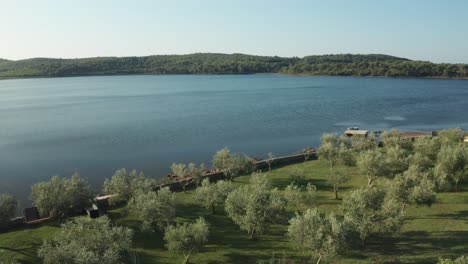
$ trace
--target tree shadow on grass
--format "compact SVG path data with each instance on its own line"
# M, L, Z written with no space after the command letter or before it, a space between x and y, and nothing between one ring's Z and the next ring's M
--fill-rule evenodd
M409 216L405 219L407 220L426 219L431 219L438 220L436 219L443 220L447 219L458 220L464 220L468 221L468 210L462 210L454 213L440 214L429 215L421 216Z
M445 214L437 214L433 216L435 217L444 218L448 218L458 220L468 220L468 210L464 210L460 211L455 212L457 213Z
M404 263L433 263L437 262L438 257L447 255L458 256L466 253L466 248L468 248L468 231L433 232L417 231L413 231L411 232L404 232L397 236L374 236L369 239L369 243L360 251L365 255L378 255L390 257L393 256L417 256L417 260L411 261L407 261Z
M203 251L216 251L225 249L226 250L237 250L242 251L246 249L251 250L258 251L260 250L265 251L265 250L269 251L273 248L276 250L290 250L290 248L282 247L281 240L285 239L283 230L280 225L270 225L264 234L259 235L256 239L251 240L246 231L240 229L230 218L225 215L207 215L205 218L210 225L210 235L207 243L213 247L204 248Z
M40 246L43 243L37 243L33 242L32 244L34 244L32 246L24 248L19 248L1 247L0 245L0 250L3 250L12 252L23 255L35 260L36 261L28 261L23 263L37 263L40 259L37 255L37 250Z

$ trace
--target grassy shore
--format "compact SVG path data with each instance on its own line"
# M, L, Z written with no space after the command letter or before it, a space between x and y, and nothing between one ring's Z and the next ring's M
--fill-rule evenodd
M465 253L468 246L468 186L463 186L459 192L441 193L437 195L438 202L430 207L408 207L406 214L406 220L400 233L375 237L371 237L367 245L349 250L344 254L329 260L332 263L436 263L439 257L455 257ZM202 215L210 224L210 234L208 244L190 259L192 263L270 263L271 258L294 260L294 263L309 263L310 258L292 250L285 236L287 221L294 213L290 210L283 223L272 226L264 235L260 235L257 240L251 241L246 232L240 230L225 214L222 208L217 208L217 214L211 216L211 211L199 206L194 199L194 190L186 193L178 193L177 222L190 221ZM338 207L341 201L334 199L332 188L327 182L328 167L323 161L310 161L305 163L288 166L272 170L269 175L273 185L281 189L288 185L294 172L302 170L306 179L317 187L317 206L324 212L333 211L340 215ZM10 231L0 234L0 255L26 263L35 263L39 261L34 255L43 238L52 236L58 229L56 223L48 223L34 228ZM182 258L165 250L161 232L140 232L140 220L124 214L121 208L109 212L110 217L119 225L131 226L135 231L133 250L138 253L143 263L180 263ZM340 167L340 169L353 177L341 190L340 195L366 184L366 179L358 174L356 168ZM249 176L242 176L234 180L236 185L248 184Z

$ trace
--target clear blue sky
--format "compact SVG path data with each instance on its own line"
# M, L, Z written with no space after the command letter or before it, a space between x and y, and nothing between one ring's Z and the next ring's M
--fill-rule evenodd
M66 58L104 56L136 56L158 54L182 54L200 52L242 53L262 55L297 56L338 53L380 53L435 62L457 62L468 63L468 0L462 0L335 0L296 0L269 0L265 1L257 0L194 0L134 1L104 0L29 0L0 0L0 58L19 59L34 57L59 57Z

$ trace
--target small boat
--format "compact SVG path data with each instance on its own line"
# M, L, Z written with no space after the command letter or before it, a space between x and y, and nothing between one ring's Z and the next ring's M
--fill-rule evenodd
M348 128L346 129L348 130L359 130L359 127L350 127Z

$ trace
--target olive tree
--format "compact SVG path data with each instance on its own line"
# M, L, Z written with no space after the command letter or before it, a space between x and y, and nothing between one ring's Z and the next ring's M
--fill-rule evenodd
M267 156L267 157L266 161L268 165L269 171L271 171L271 166L275 158L275 157L272 152L269 152Z
M400 147L399 145L395 145L397 146L386 147L385 160L384 158L385 166L385 173L384 171L385 176L389 177L393 177L398 174L403 172L408 169L409 163L410 160L408 156L408 152Z
M437 133L437 137L439 138L441 146L454 145L456 145L463 141L463 132L461 129L457 128L453 128L449 129L440 131Z
M50 181L37 183L32 186L31 196L33 203L38 209L41 215L47 215L53 217L59 216L60 217L66 216L75 210L80 210L89 206L90 205L93 194L89 185L88 182L77 173L75 173L69 178L61 178L57 176L52 177Z
M397 129L393 129L389 131L385 131L380 135L380 139L385 147L392 147L399 146L400 144L400 133Z
M306 162L315 154L315 150L313 148L309 147L304 149L302 150L304 151L302 151L304 155L304 162Z
M329 184L333 186L334 196L335 196L335 200L338 200L339 198L338 193L339 189L344 183L348 182L351 178L348 174L343 173L339 171L329 174L328 178L327 180Z
M189 163L189 164L187 167L188 175L194 178L196 182L197 187L198 186L200 185L204 175L205 175L206 171L206 168L204 163L200 164L200 166L198 166L194 163Z
M250 184L236 189L229 194L225 203L225 209L229 217L243 230L247 231L251 239L255 238L257 234L262 234L267 228L269 224L274 222L281 216L285 206L285 202L279 193L277 189L272 189L266 175L254 173L251 177Z
M437 155L440 149L441 145L440 138L438 137L422 137L416 139L413 144L413 147L415 154L418 154L428 159L433 163L435 163L437 159Z
M133 231L125 227L120 227L112 226L108 216L104 216L99 218L93 219L86 217L78 217L62 225L59 232L50 239L45 240L39 250L38 254L45 264L69 263L74 264L88 263L93 264L111 264L126 263L123 253L131 247L132 241Z
M321 144L318 150L318 155L319 159L325 160L328 162L331 173L337 164L339 160L339 142L337 136L334 134L324 134L321 139Z
M344 221L348 237L349 238L357 236L365 243L370 233L375 232L391 232L399 230L403 222L403 214L398 202L393 197L389 195L381 188L372 187L362 188L353 191L344 197L340 208L343 213Z
M203 206L208 209L211 209L213 215L215 213L215 209L216 205L223 204L225 201L229 193L233 190L233 186L231 182L227 181L219 181L215 183L211 183L209 179L203 179L201 186L196 189L196 198L201 204Z
M189 259L191 255L197 251L202 246L206 243L208 238L209 232L209 226L203 218L199 218L193 223L186 223L176 226L168 226L165 231L164 240L169 251L176 253L181 253L184 257L184 263L189 263Z
M468 264L468 256L460 256L454 260L450 259L439 258L438 264Z
M378 147L378 143L375 139L374 135L365 136L359 135L355 135L352 137L351 144L351 148L354 152L358 154L365 151L374 150Z
M432 161L429 157L424 155L420 153L415 153L409 157L409 166L415 166L422 170L426 172L430 171L434 166L435 165L435 161Z
M329 164L330 173L328 175L328 182L333 186L333 190L335 195L335 199L338 199L338 190L340 185L341 185L350 179L349 177L341 173L335 173L334 170L335 166L339 163L342 163L346 165L352 165L354 162L350 157L351 150L349 149L350 145L348 140L343 137L338 138L336 134L323 134L321 141L322 142L318 150L319 159L326 160Z
M150 191L154 188L155 184L155 180L150 178L145 177L144 172L137 172L136 170L128 171L124 168L117 170L110 179L105 178L103 191L107 194L117 194L110 199L111 204L127 203L137 192L146 192Z
M352 148L351 141L350 139L345 136L341 136L339 139L339 144L338 148L339 152L339 163L340 163L346 166L355 166L356 164L356 154Z
M177 163L173 163L170 168L171 168L172 173L177 176L181 178L187 177L188 175L188 170L186 165L182 163L178 164Z
M216 152L216 153L213 157L212 164L214 168L222 170L226 170L230 161L232 155L230 151L227 147L226 147L222 149Z
M443 145L438 153L436 166L434 170L438 185L439 189L443 189L449 183L453 183L455 186L455 191L458 191L458 186L459 182L465 178L467 174L468 168L468 152L466 147L461 144L455 145Z
M387 148L396 147L398 147L407 150L412 150L413 146L412 141L407 139L403 139L400 137L400 133L397 129L393 129L389 131L384 131L380 136L380 140L383 142L383 146Z
M315 208L313 209L309 209L303 214L298 214L289 221L289 225L287 233L287 237L294 248L301 251L312 254L312 256L317 257L317 264L321 262L322 258L329 256L332 256L338 253L342 247L344 240L342 225L333 214L322 216L318 210Z
M213 161L212 161L214 168L224 171L224 172L229 179L231 179L244 173L250 173L252 170L252 162L251 158L241 153L231 153L228 148L224 148L218 151L213 157Z
M435 185L428 172L424 172L420 167L413 165L402 174L397 175L392 181L388 181L384 187L388 190L388 194L401 204L403 211L408 204L422 205L430 205L435 202L436 197L435 190Z
M6 225L15 214L18 203L17 201L12 195L4 193L0 193L0 227Z
M301 209L311 205L315 201L316 195L316 187L309 183L304 186L294 184L296 183L291 183L285 188L284 193L284 197L287 202L287 205L292 207L296 209Z
M357 161L357 166L360 172L367 177L368 182L368 186L371 186L374 181L380 176L383 176L385 172L385 164L384 155L380 151L375 149L372 149L365 152L358 156Z
M130 211L137 216L143 221L142 228L144 230L150 230L155 228L164 229L168 223L173 222L175 215L175 194L170 191L169 188L163 188L156 192L152 191L146 192L138 192L130 202L129 207Z

